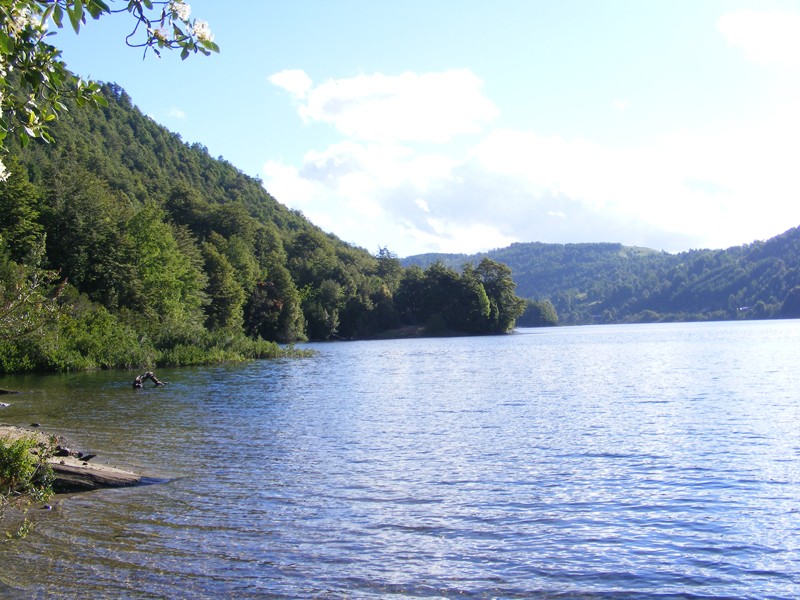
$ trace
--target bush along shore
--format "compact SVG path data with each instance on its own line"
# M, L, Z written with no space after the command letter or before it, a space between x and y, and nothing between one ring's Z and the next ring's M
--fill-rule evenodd
M102 488L132 486L142 482L141 475L96 461L96 456L70 448L64 438L40 431L0 424L0 530L4 531L7 539L23 538L34 525L27 515L29 508L37 505L45 509L52 508L48 503L54 494L95 490Z

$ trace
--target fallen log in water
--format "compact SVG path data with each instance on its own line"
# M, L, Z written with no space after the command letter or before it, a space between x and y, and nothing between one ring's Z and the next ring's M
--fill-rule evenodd
M147 372L143 374L136 377L133 383L133 388L142 388L144 381L149 379L153 381L156 386L165 385L169 382L160 381L156 378L153 372Z

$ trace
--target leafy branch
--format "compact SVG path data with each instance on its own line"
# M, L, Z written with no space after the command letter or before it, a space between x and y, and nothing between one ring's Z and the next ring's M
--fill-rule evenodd
M163 49L180 50L182 60L196 53L207 55L220 51L206 21L190 19L191 9L183 0L156 2L149 0L129 0L124 7L114 9L102 0L13 0L0 2L0 154L4 149L6 136L16 134L23 148L32 138L52 142L47 125L66 109L65 99L74 99L77 106L108 106L98 83L84 81L68 71L59 50L47 41L55 32L49 31L50 22L60 29L68 22L77 34L87 22L87 16L95 21L109 14L128 13L135 22L125 41L129 46L153 51L158 56ZM0 162L0 181L7 176L5 167Z

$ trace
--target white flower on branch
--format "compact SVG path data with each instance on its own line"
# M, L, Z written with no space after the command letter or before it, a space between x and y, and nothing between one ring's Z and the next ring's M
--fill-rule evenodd
M189 32L195 36L199 42L213 42L214 37L207 22L200 20L196 20L193 25L189 27Z
M182 0L172 0L168 6L168 10L179 19L185 22L187 21L190 15L191 11L191 7Z

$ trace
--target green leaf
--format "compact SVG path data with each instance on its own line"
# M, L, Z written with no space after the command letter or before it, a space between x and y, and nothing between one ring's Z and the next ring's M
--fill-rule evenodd
M95 19L97 19L105 13L110 13L110 9L109 6L100 0L88 0L86 5L86 9L91 15Z
M56 5L54 4L46 8L42 15L41 22L44 25L51 15Z
M211 41L207 40L202 40L198 42L200 46L208 50L218 53L220 52L219 46L215 43ZM208 55L207 53L204 54Z
M63 11L62 7L58 4L56 4L53 11L53 20L57 27L60 28L62 27L63 17Z
M14 47L14 43L12 39L6 33L4 29L0 29L0 50L5 54L9 54L13 52Z
M81 19L83 13L82 8L82 4L76 2L75 6L71 9L68 8L67 10L69 18L75 33L79 33L80 29Z
M72 22L72 27L75 31L75 33L79 33L81 29L81 21L78 17L76 11L67 9L67 15L69 15L69 20L71 24Z
M56 70L50 74L50 82L53 87L58 88L62 87L64 80L64 73L58 70Z

